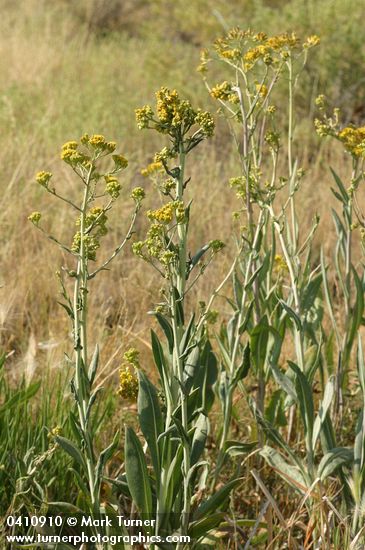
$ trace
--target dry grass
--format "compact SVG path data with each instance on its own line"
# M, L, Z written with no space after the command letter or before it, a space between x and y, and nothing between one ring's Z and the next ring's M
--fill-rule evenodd
M32 369L61 365L69 328L56 302L57 284L54 271L64 261L59 252L33 230L26 219L30 210L45 208L45 197L32 181L35 171L50 168L56 175L60 187L71 187L74 183L60 165L57 152L61 143L85 132L100 132L117 141L130 161L125 182L125 197L132 183L146 186L149 204L156 204L157 198L150 185L140 176L139 171L150 159L157 146L151 136L139 134L135 127L133 108L151 99L154 89L163 84L176 86L202 106L212 105L195 69L202 40L212 40L224 22L238 16L238 2L224 3L218 1L215 12L203 1L181 20L181 4L177 3L171 16L171 27L166 42L163 35L168 19L165 2L136 2L134 12L130 3L96 1L75 4L65 1L19 0L15 3L2 0L0 31L0 116L2 131L0 138L1 188L1 303L0 316L2 344L18 367L17 376L30 361ZM152 272L129 253L113 267L112 275L100 278L91 309L94 319L93 336L103 344L103 359L111 370L117 366L120 356L118 351L130 342L148 350L149 320L146 315L156 293L156 283ZM202 148L197 163L188 168L196 204L196 246L211 238L223 238L230 233L234 197L226 182L237 171L236 158L222 120L216 138ZM316 239L330 251L335 238L330 215L331 196L328 164L333 165L341 175L346 173L345 158L340 150L318 145L310 120L303 119L303 113L308 113L308 100L300 89L303 108L298 118L297 131L302 137L299 157L308 171L299 204L299 213L306 227L317 210L322 220ZM69 242L73 228L66 209L62 212L55 206L54 210L47 209L47 223L53 233ZM232 242L228 241L224 260L218 268L210 268L205 285L191 296L192 301L203 299L221 279L225 268L229 264ZM125 202L113 219L108 243L111 249L126 226L129 208ZM271 15L272 27L278 27L276 3L270 2L262 13L263 27L267 27ZM260 20L254 6L248 3L248 13L257 28ZM198 41L200 18L205 12L207 22ZM318 78L312 88L307 86L307 93L314 94L318 87ZM141 215L137 231L143 234L144 221ZM290 3L283 2L286 22ZM293 17L296 26L301 17L297 9ZM159 18L160 25L151 17L152 13ZM182 27L181 32L176 28L180 20ZM308 21L303 20L302 27L308 27ZM190 35L185 27L190 23Z

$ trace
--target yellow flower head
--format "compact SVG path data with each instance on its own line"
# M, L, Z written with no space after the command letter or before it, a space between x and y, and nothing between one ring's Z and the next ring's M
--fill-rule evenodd
M119 372L119 388L117 393L124 399L134 401L136 401L138 394L138 380L136 376L132 372L129 366L122 366Z
M41 213L37 211L32 213L28 216L28 220L32 222L35 225L37 225L39 222L41 218Z
M36 176L36 180L41 186L46 187L47 187L50 180L52 176L52 173L44 171L40 171L42 172L38 172Z
M175 210L173 201L171 202L166 204L160 208L156 210L150 211L148 211L147 215L150 220L152 221L156 221L160 223L166 224L170 223L173 219L174 211Z
M105 137L102 135L95 134L89 138L89 144L96 148L105 146L106 144L107 146L106 142Z
M76 150L78 146L78 144L77 142L73 140L74 141L69 141L63 144L62 149L63 150L69 149L74 150Z
M131 198L137 203L140 203L145 197L145 192L143 188L141 187L136 187L132 190L131 194Z
M153 175L161 171L163 171L163 166L162 162L158 161L159 162L154 162L150 163L147 167L141 170L141 176L142 174L145 178L146 177Z
M262 84L256 84L256 91L260 97L264 98L266 97L268 93L268 89L266 85Z
M359 128L351 127L346 127L340 131L337 136L340 141L344 144L345 149L355 157L365 157L365 127L357 127Z
M122 155L112 155L112 158L115 164L115 169L118 170L125 169L128 165L128 160Z
M274 271L279 275L284 273L288 271L288 267L286 262L283 256L278 254L276 254L274 260Z
M320 38L316 35L312 35L308 37L307 37L306 41L303 45L304 48L309 48L317 46L320 42Z

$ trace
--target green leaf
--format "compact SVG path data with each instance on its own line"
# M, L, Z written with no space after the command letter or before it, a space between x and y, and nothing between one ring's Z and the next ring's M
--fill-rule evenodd
M296 390L294 385L291 379L285 374L284 374L276 364L270 362L270 367L276 381L291 399L295 401L298 399Z
M241 335L246 331L248 324L250 320L254 305L254 300L252 300L246 309L245 317L244 317L243 321L239 327L239 335Z
M356 427L356 431L354 447L354 471L358 474L362 470L364 463L364 420L365 422L364 407L360 411L357 421Z
M296 388L296 392L298 397L299 402L299 406L304 425L305 432L311 443L312 438L314 419L314 407L311 387L310 386L306 377L296 364L288 360L289 367L295 372L296 376L295 384Z
M364 308L364 290L360 279L354 267L352 267L352 271L354 279L356 290L356 298L351 318L352 319L351 326L347 340L347 345L348 353L350 353L355 337L360 326L361 325Z
M195 255L191 258L188 264L188 265L187 280L192 270L198 263L207 251L209 250L210 246L208 243L207 245L205 245L197 251Z
M349 196L341 180L334 170L330 167L332 174L340 192L342 199L341 203L342 202L345 204L347 204L349 200Z
M331 377L327 382L324 393L324 397L320 406L319 411L314 423L312 439L312 446L314 450L319 435L320 433L327 414L331 405L335 389L335 384L334 377Z
M277 429L268 422L261 414L258 410L254 401L250 399L250 406L252 410L254 416L263 429L266 435L270 440L274 442L285 451L290 458L293 464L295 464L301 471L302 467L302 464L300 459L290 446L286 442L282 437Z
M199 372L200 366L200 351L197 345L189 354L184 363L184 370L185 380L189 380L190 384L193 384L195 379Z
M250 344L251 352L251 356L257 369L262 368L264 364L266 359L268 339L270 330L268 322L266 314L254 328L251 333Z
M119 440L119 429L115 434L113 440L109 446L100 453L97 463L95 467L95 474L96 480L99 484L101 482L104 469L107 462L111 459L115 452L118 446Z
M209 424L207 416L202 413L199 416L195 426L195 429L191 447L191 453L190 460L191 466L198 462L204 450L209 428Z
M257 441L249 442L245 443L232 440L227 440L224 445L224 452L228 454L233 457L249 453L256 447L258 443Z
M288 316L292 319L296 326L299 331L303 330L302 329L302 325L301 321L299 317L293 309L285 303L285 301L281 299L279 299L279 301L282 306L288 314Z
M265 445L259 453L272 468L290 485L302 494L307 490L307 484L303 474L303 470L290 464L284 459L280 453L270 446Z
M157 480L160 480L160 459L158 443L158 437L164 430L163 421L156 389L146 376L144 372L140 370L139 375L138 411L140 426L149 448Z
M157 312L156 311L155 315L167 339L170 353L172 353L173 352L174 342L173 330L170 323L169 322L163 315Z
M90 364L88 372L88 377L90 385L91 386L93 384L97 370L99 361L99 347L97 343L95 347L95 348Z
M194 540L207 535L209 531L217 527L224 521L225 517L225 512L218 512L206 517L201 520L197 521L191 523L189 529L189 536Z
M327 453L323 457L318 466L317 474L319 478L323 481L329 476L340 466L346 464L352 464L354 455L352 450L344 447L340 447L332 449Z
M231 385L232 387L236 387L239 381L244 379L248 374L251 365L250 354L250 346L249 342L247 342L243 352L242 359L241 363L235 373L232 380L231 381Z
M273 393L271 397L268 405L265 410L265 418L272 424L281 427L287 425L286 417L284 411L284 405L283 394L282 390L278 389Z
M177 288L173 287L174 298L175 302L176 314L176 320L179 327L183 327L184 325L184 314L183 303L179 292Z
M152 510L152 493L148 475L146 462L142 446L134 431L131 427L126 428L125 445L125 468L128 485L133 501L141 514L151 515Z
M301 301L302 305L303 312L308 312L312 308L321 288L322 279L322 275L320 273L306 284Z
M202 502L194 514L194 519L196 520L207 517L213 512L217 512L220 508L224 507L233 489L234 489L243 482L243 478L237 478L225 484L222 488L217 491L209 498L205 501Z
M165 380L165 376L169 376L171 370L169 369L165 359L163 349L156 333L151 329L151 336L152 350L155 363L160 375L161 380L163 381Z
M184 357L187 352L191 338L194 333L195 329L194 320L195 320L195 316L196 315L192 314L187 328L185 331L181 340L179 354L180 357Z
M83 456L80 450L73 442L66 438L61 436L55 436L55 440L63 449L67 453L86 471L86 464Z

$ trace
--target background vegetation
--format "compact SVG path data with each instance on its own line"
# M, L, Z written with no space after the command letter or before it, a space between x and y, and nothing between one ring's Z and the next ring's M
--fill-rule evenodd
M34 183L34 174L41 169L52 171L72 195L72 181L55 154L60 144L84 133L101 133L118 142L130 162L128 170L123 174L126 198L132 184L146 188L148 208L150 184L140 173L160 147L151 132L139 133L135 123L134 108L147 102L161 85L176 88L196 105L212 110L216 109L196 69L200 51L226 30L237 25L271 33L296 31L301 36L318 34L322 44L312 55L296 93L296 154L307 173L301 189L299 214L304 232L316 212L322 217L313 249L319 258L319 242L329 251L337 239L330 217L332 175L329 165L341 176L348 175L349 159L340 145L317 138L314 128L314 98L324 91L332 104L341 108L345 123L363 124L365 116L365 89L364 82L365 48L362 2L351 0L196 0L192 2L160 0L0 0L1 15L0 26L0 184L1 188L0 311L1 347L7 358L2 370L0 405L0 438L13 421L11 449L14 469L1 473L0 509L3 513L11 506L19 478L30 476L30 462L24 459L26 449L33 447L35 455L46 451L48 443L44 426L51 428L67 417L58 395L69 392L63 354L69 347L69 326L57 303L58 288L54 269L64 261L60 252L31 228L26 216L36 207L41 211L47 199ZM140 350L143 369L148 373L151 368L148 312L158 287L151 270L141 269L141 263L128 251L107 276L98 278L90 307L94 327L91 337L101 344L100 380L117 389L117 373L124 350L132 344ZM227 183L239 168L225 121L217 116L218 130L214 139L200 146L191 175L194 182L194 204L200 204L193 238L198 243L221 237L227 244L224 254L229 259L232 243L224 237L230 234L235 198ZM223 258L218 267L208 270L203 288L198 286L190 298L192 303L205 298L221 279L228 261ZM131 208L129 201L121 202L112 215L112 230L106 238L111 249L126 229L125 215ZM73 222L56 205L48 216L53 233L71 238L74 232ZM112 391L106 412L111 433L130 412ZM50 488L60 501L69 491L67 477L62 477ZM20 390L15 409L2 416L1 403ZM64 469L64 458L46 471L50 480ZM144 219L141 215L136 231L145 234ZM237 422L237 429L245 425L244 413ZM28 401L30 387L37 396ZM64 390L58 392L55 380ZM221 317L226 313L222 302Z

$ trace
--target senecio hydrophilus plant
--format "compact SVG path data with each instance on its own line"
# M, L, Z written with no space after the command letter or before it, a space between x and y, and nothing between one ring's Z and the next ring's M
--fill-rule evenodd
M134 253L158 271L162 279L161 300L153 311L165 336L165 344L152 330L152 349L159 376L159 390L155 387L143 372L139 371L138 409L140 426L148 447L150 461L146 459L141 442L131 426L126 430L125 455L126 478L134 504L142 516L156 518L155 534L163 536L172 532L194 536L194 545L207 533L204 525L217 503L225 501L228 495L227 489L215 495L216 502L210 498L200 500L199 495L204 489L208 465L204 458L206 441L209 430L208 414L214 400L213 386L217 376L217 364L208 337L206 327L210 317L205 307L200 308L198 320L194 313L187 321L185 301L187 294L203 274L208 265L224 246L220 239L211 240L194 253L189 248L189 231L193 216L192 201L185 198L191 183L186 173L187 157L200 143L213 135L214 123L211 113L193 108L189 101L182 99L176 90L161 88L156 94L156 107L145 106L136 110L138 128L153 130L169 138L169 144L156 154L153 163L141 172L150 177L160 192L163 201L161 206L146 213L149 223L146 238L133 244ZM237 480L232 480L229 489L237 485ZM221 515L213 525L218 526L222 519ZM185 546L183 542L176 544L179 549Z
M235 28L216 40L211 50L203 50L198 70L202 75L211 97L219 103L219 111L226 116L237 149L240 172L229 180L229 186L235 191L238 201L238 209L232 214L237 227L237 253L232 266L232 291L234 298L228 302L233 309L232 318L217 336L222 354L222 371L220 377L220 389L223 423L219 446L220 450L215 473L215 484L224 464L232 416L234 395L238 386L246 393L242 381L251 369L257 377L257 397L254 402L259 415L264 413L266 386L271 375L268 362L271 344L267 340L274 329L283 333L279 310L276 306L277 298L289 303L294 299L295 315L301 316L297 285L300 264L298 256L298 229L295 210L294 197L303 174L293 158L293 102L294 92L301 70L306 63L309 49L319 44L319 38L314 35L301 42L294 32L270 36L265 33ZM287 82L287 107L288 131L283 133L277 123L276 89L280 79ZM294 324L296 359L302 370L304 353L301 328ZM219 66L226 78L222 81L212 85L209 80L211 66ZM277 194L288 188L288 198L276 215L274 205ZM279 160L284 145L287 150L287 173L279 174ZM287 296L283 295L284 284L289 277L292 292ZM276 239L272 229L276 230L282 253L276 253ZM263 433L258 425L258 438L263 444Z
M78 141L69 141L62 146L61 159L68 165L79 181L79 199L64 197L60 189L53 184L53 177L50 172L42 171L37 174L36 181L51 195L67 204L76 213L75 232L71 244L65 244L45 230L41 224L41 213L35 212L29 216L30 221L51 240L69 255L72 265L64 268L58 275L64 300L62 304L68 315L72 325L74 343L73 374L71 385L76 404L77 414L69 413L76 441L71 441L57 434L53 434L55 440L75 461L81 470L80 485L79 489L85 494L87 509L83 511L97 518L102 511L100 492L105 464L113 455L119 442L119 433L116 433L112 444L98 455L94 443L94 429L92 425L92 412L100 389L94 390L93 386L99 363L99 350L97 345L91 359L88 350L88 300L90 289L89 283L95 276L108 269L110 264L121 251L132 235L135 220L145 194L142 188L133 189L131 196L134 206L129 226L124 238L117 248L108 257L99 260L102 239L108 231L108 213L114 206L120 194L122 185L117 176L129 165L124 156L115 153L116 143L107 141L102 135L84 135ZM72 295L68 290L68 285L64 278L64 274L74 281ZM109 159L109 169L103 168ZM82 478L87 480L86 486Z

